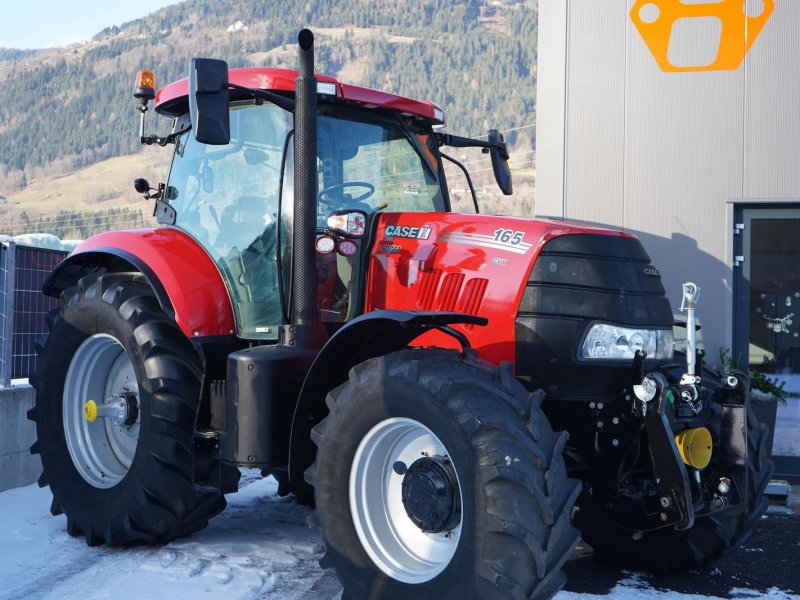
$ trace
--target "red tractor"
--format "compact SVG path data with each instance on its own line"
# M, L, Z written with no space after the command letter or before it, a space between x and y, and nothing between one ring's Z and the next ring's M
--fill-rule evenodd
M749 410L748 377L709 369L690 343L685 364L674 360L672 311L659 277L641 243L629 233L545 220L451 213L441 147L480 147L490 155L498 185L511 194L506 145L496 130L480 141L440 133L444 115L436 105L341 83L313 72L313 35L305 29L299 36L300 72L261 68L229 70L222 60L193 59L189 77L155 92L151 73L143 72L134 95L140 100L142 142L175 146L168 180L155 189L138 179L136 189L155 202L160 228L101 234L85 242L53 272L43 292L60 300L40 349L36 406L29 415L36 423L43 478L53 494L52 514L66 513L69 532L95 544L163 543L201 529L225 506L224 494L237 490L239 467L256 467L279 480L279 492L316 505L315 519L326 548L322 566L335 568L349 598L547 598L565 582L561 567L582 535L598 555L630 567L665 571L706 565L749 535L765 508L764 489L772 468L765 450L766 437ZM157 112L173 119L167 137L144 136L144 117L152 98Z

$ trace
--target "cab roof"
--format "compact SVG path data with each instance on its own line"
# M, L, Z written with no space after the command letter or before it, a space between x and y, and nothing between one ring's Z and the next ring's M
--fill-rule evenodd
M335 78L326 75L316 74L317 82L333 84L337 98L343 101L356 103L370 108L379 107L389 109L405 114L424 118L436 123L444 123L444 114L441 108L428 100L419 101L388 93L357 86L339 83ZM229 70L229 82L243 87L281 92L295 93L295 81L299 71L276 68L240 68ZM172 117L188 113L188 99L189 87L188 78L183 78L166 86L157 92L155 100L155 108L158 113ZM232 98L236 98L236 92L232 90Z

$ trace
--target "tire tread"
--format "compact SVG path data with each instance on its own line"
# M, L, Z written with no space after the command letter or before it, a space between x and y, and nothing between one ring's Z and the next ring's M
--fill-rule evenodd
M331 413L315 427L312 439L319 448L335 433L338 413L345 409L350 398L372 385L422 388L449 412L453 422L466 432L476 456L476 478L488 510L473 584L478 598L548 599L560 589L566 579L560 569L580 540L578 532L570 523L572 504L579 493L579 482L567 478L560 454L567 437L553 432L541 409L542 393L529 394L514 378L509 365L496 367L478 359L474 353L459 354L455 351L436 349L408 349L364 361L349 371L348 381L329 393L326 402ZM342 567L340 554L330 550L322 518L321 532L327 549L320 563L321 567ZM319 484L322 476L315 462L305 473L306 482ZM348 589L346 576L344 597L367 598L362 593ZM324 505L318 494L317 505Z
M150 433L149 448L140 454L146 463L137 476L138 493L107 521L98 521L80 507L81 498L60 496L54 491L53 509L67 513L67 531L72 535L83 535L89 545L106 544L162 543L205 527L209 519L224 509L225 501L221 494L193 491L191 444L202 369L200 357L175 323L164 314L144 276L139 273L105 273L86 276L73 287L63 291L59 298L59 308L48 313L48 333L36 344L42 366L53 362L59 351L58 334L67 312L95 310L115 313L139 345L142 366L147 380L140 383L151 396L151 417L161 424ZM42 454L44 472L38 483L43 487L51 477L65 477L59 473L48 473L48 453L53 451L42 441L49 433L41 429L50 419L42 419L42 407L37 398L37 406L28 412L28 418L36 422L39 441L32 446L31 452ZM34 387L44 395L53 393L49 385L41 385L46 378L34 377ZM65 494L63 484L57 487Z

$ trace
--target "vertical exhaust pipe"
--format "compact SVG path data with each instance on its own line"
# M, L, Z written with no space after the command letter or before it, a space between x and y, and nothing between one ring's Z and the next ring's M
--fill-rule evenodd
M292 281L293 314L292 323L296 325L312 325L317 322L315 294L317 277L314 247L316 224L316 203L318 191L317 170L317 81L314 75L314 36L310 30L304 29L298 34L299 56L299 74L296 80L295 130L294 141L295 173L294 185L295 189L293 240L294 271Z

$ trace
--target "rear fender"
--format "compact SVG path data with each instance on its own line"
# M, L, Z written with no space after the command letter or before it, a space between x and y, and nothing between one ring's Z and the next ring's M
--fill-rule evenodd
M347 380L349 370L354 366L368 359L402 349L422 334L432 330L439 330L454 336L463 344L467 344L467 339L448 327L453 324L487 325L488 320L482 317L452 312L389 310L377 310L358 317L349 322L332 336L319 353L311 366L300 393L293 420L290 442L289 477L291 481L303 481L303 473L315 460L315 448L310 439L311 429L329 413L324 399L328 392Z
M174 228L153 229L109 232L94 236L76 248L70 256L59 264L44 284L42 290L48 296L56 297L64 290L76 284L80 278L94 273L130 271L141 272L148 281L165 313L173 319L187 337L229 336L235 333L235 324L230 298L221 276L213 261L199 244L186 234Z

